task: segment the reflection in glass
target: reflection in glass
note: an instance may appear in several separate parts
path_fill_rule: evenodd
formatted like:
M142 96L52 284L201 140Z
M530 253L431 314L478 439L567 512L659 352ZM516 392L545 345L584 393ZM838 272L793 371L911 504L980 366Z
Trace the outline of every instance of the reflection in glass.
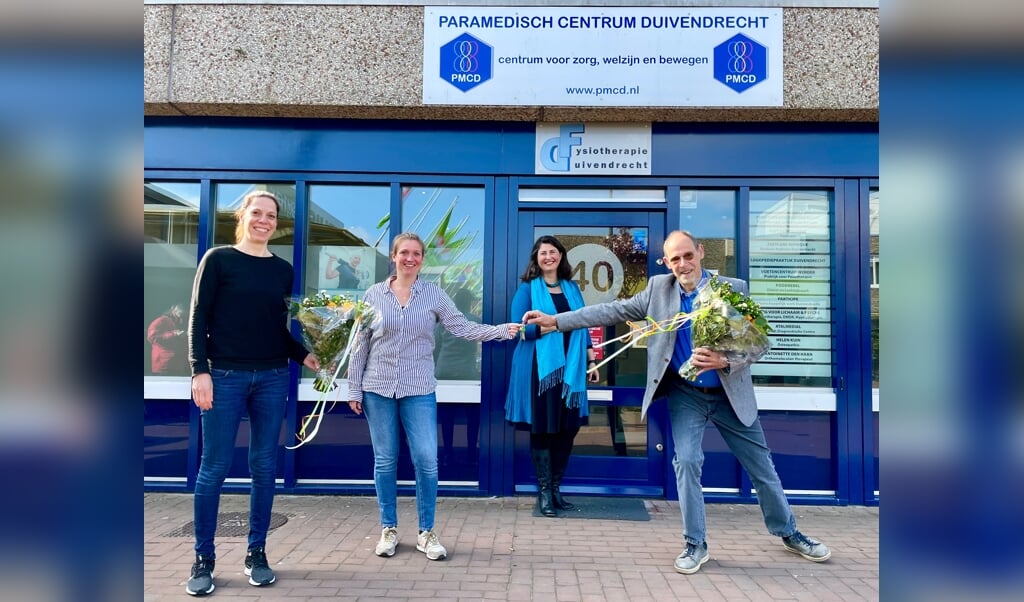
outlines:
M609 405L592 402L589 424L582 427L576 438L573 453L577 455L633 457L647 457L647 426L640 421L640 408Z
M417 233L427 245L420 277L437 284L455 301L456 305L468 319L479 323L482 311L485 201L483 187L402 186L402 230ZM453 338L440 326L435 334L435 360L436 378L443 380L480 380L480 343Z
M879 340L879 218L879 191L872 190L869 197L869 253L871 264L870 308L872 357L872 387L876 388L880 387Z
M268 249L274 254L292 264L295 220L295 183L218 183L214 189L214 196L216 215L214 246L229 245L235 244L235 229L237 221L234 215L246 194L255 190L263 190L273 193L279 201L280 205L277 228L268 245Z
M358 300L372 284L385 279L388 273L387 222L390 205L390 186L385 185L314 184L308 187L309 200L307 242L305 256L304 293L310 295L322 290L332 294L343 294ZM313 378L313 372L303 366L302 378Z
M630 298L646 288L649 245L648 229L624 227L582 227L535 227L534 239L545 235L556 236L566 248L574 280L580 287L586 306ZM583 426L576 438L573 454L607 456L647 456L647 427L639 421L639 407L613 405L602 402L591 402L591 414L588 426ZM622 353L600 370L598 386L619 386L644 387L646 383L646 348L637 345ZM628 324L620 323L613 326L590 328L591 339L596 344L628 333ZM598 361L618 350L618 344L595 349Z
M307 269L304 280L306 293L311 294L319 290L346 294L353 298L360 298L369 286L385 279L388 273L388 220L390 204L390 187L386 185L309 185L309 225L306 258Z
M832 313L832 203L829 191L811 190L750 190L750 293L761 305L773 329L770 335L771 350L751 368L755 384L824 387L832 387L833 318Z
M191 373L187 360L187 344L186 327L191 290L197 264L200 182L146 182L144 190L144 289L143 330L145 334L144 355L144 375L187 376Z
M705 252L703 267L713 273L729 276L736 276L736 204L737 194L735 190L695 189L680 189L680 218L679 229L689 231L703 244Z

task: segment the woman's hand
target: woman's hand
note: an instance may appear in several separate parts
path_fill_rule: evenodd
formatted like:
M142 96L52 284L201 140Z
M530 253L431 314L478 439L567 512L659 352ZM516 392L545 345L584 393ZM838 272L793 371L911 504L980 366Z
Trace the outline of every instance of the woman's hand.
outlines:
M599 382L600 378L599 370L595 369L596 361L592 360L588 362L587 369L587 381L591 383L595 383Z
M209 373L201 373L193 376L191 385L192 391L192 395L195 405L201 410L210 410L213 405L213 396L212 379Z
M320 364L316 356L309 352L305 358L304 357L303 363L306 367L314 371L318 371L320 368Z

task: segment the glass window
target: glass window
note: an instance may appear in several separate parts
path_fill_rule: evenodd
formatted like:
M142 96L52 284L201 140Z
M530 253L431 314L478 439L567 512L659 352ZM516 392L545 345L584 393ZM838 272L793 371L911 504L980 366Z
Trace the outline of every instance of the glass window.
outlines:
M519 202L524 203L557 202L587 203L604 202L622 202L627 201L665 203L665 189L599 189L581 188L573 189L557 188L553 189L537 188L524 188L519 190Z
M880 378L879 351L879 190L872 190L869 196L869 250L871 270L870 305L872 357L872 386L878 389Z
M235 244L235 230L237 223L234 213L238 208L246 194L255 190L264 190L273 193L278 199L281 205L278 217L277 229L268 246L269 251L291 263L293 262L293 250L295 219L295 184L290 183L220 183L215 186L214 195L216 210L216 220L214 246Z
M402 231L415 232L425 241L427 248L421 273L422 278L435 282L444 289L467 318L476 322L481 321L483 282L485 191L482 187L410 186L402 186ZM480 380L480 343L454 338L439 326L435 346L436 377L441 380Z
M737 275L735 242L736 226L736 206L737 192L733 190L691 189L681 189L679 193L680 219L679 228L690 232L704 245L705 257L701 265L709 271L727 276Z
M546 235L555 236L566 247L568 260L573 272L573 279L580 288L585 305L590 305L630 298L644 290L648 280L648 229L643 227L538 226L534 228L533 240ZM589 424L581 428L574 454L593 456L647 456L647 428L639 419L640 408L616 405L600 400L592 400ZM646 383L646 344L640 343L618 355L599 371L598 386L623 386L644 387ZM611 326L589 328L589 334L594 345L628 334L631 329L625 322ZM595 347L595 358L600 362L620 348L617 343L611 346Z
M308 241L305 251L305 274L303 279L305 295L310 295L322 290L346 295L354 299L360 299L370 285L385 278L388 272L388 223L390 203L390 185L379 185L316 184L309 186ZM302 378L313 378L313 372L303 367Z
M752 367L755 385L799 385L821 387L832 387L832 272L831 268L832 230L831 198L828 191L804 190L750 190L750 290L752 297L760 303L772 327L770 351Z
M345 294L358 299L371 284L383 280L388 274L388 244L390 197L390 185L332 185L310 185L309 190L309 223L306 259L307 270L304 278L306 294L312 294L319 290Z
M144 187L144 375L177 376L190 376L187 358L187 324L191 292L197 264L200 182L147 182Z

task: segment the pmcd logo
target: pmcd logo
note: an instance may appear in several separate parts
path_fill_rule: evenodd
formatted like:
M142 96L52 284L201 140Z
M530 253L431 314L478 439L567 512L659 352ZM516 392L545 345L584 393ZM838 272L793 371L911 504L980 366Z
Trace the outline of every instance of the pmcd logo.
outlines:
M714 78L727 86L740 93L762 81L767 79L767 48L742 34L738 34L714 48Z
M467 33L465 33L440 47L440 77L464 92L492 78L492 48L486 43Z
M575 135L585 133L585 126L581 124L562 124L560 128L560 136L546 140L542 145L540 152L540 161L544 168L550 171L569 171L572 147L582 144L582 139Z

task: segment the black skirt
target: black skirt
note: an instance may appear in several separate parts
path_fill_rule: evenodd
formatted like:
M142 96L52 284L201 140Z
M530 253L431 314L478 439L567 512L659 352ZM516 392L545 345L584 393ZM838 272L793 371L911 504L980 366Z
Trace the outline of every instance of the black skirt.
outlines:
M560 382L540 395L533 395L532 414L532 424L522 423L513 423L518 430L525 430L535 434L551 434L577 430L588 423L588 417L580 417L580 408L566 408L566 400L561 397L562 386ZM531 391L537 391L539 381L536 360L534 360L531 378Z
M561 398L562 388L562 382L549 389L539 396L535 392L532 396L532 424L522 423L513 423L518 430L525 430L537 434L550 434L578 430L581 425L586 425L589 420L585 417L581 418L579 408L567 408L565 399ZM557 313L571 310L569 304L563 293L552 293L552 298ZM530 392L538 391L539 382L537 362L535 351L532 366ZM571 333L562 332L563 348L567 350Z

